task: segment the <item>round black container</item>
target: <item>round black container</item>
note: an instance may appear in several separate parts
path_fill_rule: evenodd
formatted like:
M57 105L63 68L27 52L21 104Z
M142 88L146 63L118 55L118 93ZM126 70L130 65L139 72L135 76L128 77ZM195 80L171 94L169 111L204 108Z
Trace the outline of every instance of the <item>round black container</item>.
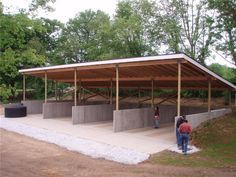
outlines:
M6 106L5 109L5 117L10 118L21 117L25 117L27 114L27 107L21 104L10 104Z

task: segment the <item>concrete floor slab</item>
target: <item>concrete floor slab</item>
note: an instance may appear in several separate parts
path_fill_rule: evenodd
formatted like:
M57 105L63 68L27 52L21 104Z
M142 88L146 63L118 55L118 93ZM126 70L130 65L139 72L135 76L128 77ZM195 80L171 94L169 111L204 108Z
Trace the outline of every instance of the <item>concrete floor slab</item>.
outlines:
M68 135L75 137L82 138L90 140L120 147L127 148L133 150L150 154L156 153L169 148L175 145L174 128L173 124L165 125L158 129L154 129L151 127L141 128L122 132L114 133L113 130L111 121L96 122L83 124L72 125L71 118L63 117L65 118L51 119L43 119L43 116L40 114L36 114L34 115L30 115L26 117L22 118L7 119L14 122L18 122L24 124L34 127L41 128Z

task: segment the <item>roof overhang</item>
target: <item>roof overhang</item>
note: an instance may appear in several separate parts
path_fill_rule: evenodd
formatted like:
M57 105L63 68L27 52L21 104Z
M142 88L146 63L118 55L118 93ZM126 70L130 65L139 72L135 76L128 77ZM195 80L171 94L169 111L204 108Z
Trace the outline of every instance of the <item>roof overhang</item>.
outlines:
M47 78L55 81L74 84L74 71L77 70L77 81L81 83L83 87L107 87L111 85L111 81L115 81L116 77L116 68L118 65L119 71L119 77L120 87L132 87L151 88L151 81L154 80L154 85L156 88L169 89L177 89L178 71L178 63L181 62L181 88L192 90L208 89L208 80L211 80L212 89L217 90L236 90L236 86L211 71L186 55L184 54L171 54L169 55L163 55L146 57L142 57L122 59L116 59L110 60L81 63L61 65L27 69L19 70L19 72L23 74L44 78L47 72Z

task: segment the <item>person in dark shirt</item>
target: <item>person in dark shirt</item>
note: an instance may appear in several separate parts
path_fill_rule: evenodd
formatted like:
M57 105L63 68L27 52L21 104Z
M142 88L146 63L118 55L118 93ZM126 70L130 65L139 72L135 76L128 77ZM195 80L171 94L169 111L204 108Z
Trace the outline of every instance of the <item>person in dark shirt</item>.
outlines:
M155 117L155 128L159 128L160 126L159 122L160 118L159 108L157 105L155 112L154 119Z
M177 119L176 126L176 138L178 149L181 149L182 147L182 143L180 137L179 129L180 125L184 122L185 118L185 116L181 116Z
M191 133L191 126L189 125L187 120L183 120L185 121L180 125L179 129L181 142L182 142L182 151L185 155L187 154L187 150L189 138L189 134Z

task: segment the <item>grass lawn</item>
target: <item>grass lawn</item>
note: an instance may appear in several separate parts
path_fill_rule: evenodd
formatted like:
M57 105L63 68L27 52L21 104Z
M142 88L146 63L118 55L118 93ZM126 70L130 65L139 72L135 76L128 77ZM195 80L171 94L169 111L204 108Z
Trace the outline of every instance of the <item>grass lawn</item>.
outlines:
M202 124L191 133L191 144L195 145L201 149L201 151L193 154L190 154L186 156L172 152L168 151L164 151L160 153L154 155L150 158L150 162L158 164L180 166L197 167L201 167L226 168L236 170L236 108L232 114L224 116L219 118L213 119Z

